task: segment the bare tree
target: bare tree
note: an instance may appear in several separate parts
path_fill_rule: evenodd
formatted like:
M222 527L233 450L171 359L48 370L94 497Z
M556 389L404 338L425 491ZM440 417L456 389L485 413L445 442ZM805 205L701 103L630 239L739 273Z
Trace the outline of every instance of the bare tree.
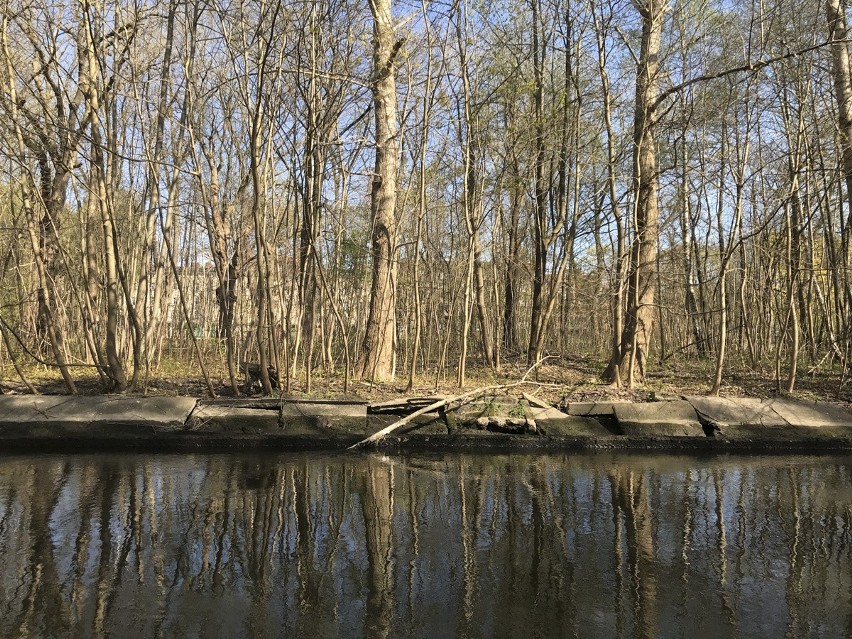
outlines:
M637 4L642 20L642 34L641 47L637 63L636 90L633 130L633 213L635 233L631 248L625 322L621 345L621 370L626 370L628 386L644 378L657 313L655 289L657 280L657 255L659 235L658 176L655 128L658 116L656 105L659 89L659 66L660 44L666 0L646 0Z
M397 226L396 205L398 146L395 58L404 42L395 40L390 0L370 0L370 8L373 19L373 74L371 78L375 116L375 164L371 184L372 255L373 259L372 279L368 319L358 366L358 375L379 380L392 379L395 373L396 289L397 266L396 259Z

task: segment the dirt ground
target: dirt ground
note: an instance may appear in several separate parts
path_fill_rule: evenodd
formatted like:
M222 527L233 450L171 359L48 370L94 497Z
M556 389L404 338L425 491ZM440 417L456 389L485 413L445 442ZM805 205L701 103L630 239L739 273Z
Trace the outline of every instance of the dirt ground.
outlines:
M413 396L451 395L485 386L514 384L526 376L527 384L508 389L513 393L527 392L555 405L578 401L613 400L649 401L674 398L681 395L702 395L709 391L713 369L713 362L671 362L650 371L645 381L632 389L612 387L600 378L604 362L591 358L550 358L530 373L522 362L507 362L497 371L481 367L470 367L463 391L456 385L455 370L448 368L440 377L433 371L417 377L411 391L406 392L407 376L401 374L393 383L376 383L366 380L351 380L345 393L343 372L313 371L311 393L306 393L304 372L289 380L289 389L280 389L277 393L300 398L346 398L376 400ZM852 409L852 380L840 370L811 370L801 365L793 398L829 401ZM204 397L209 395L205 381L186 366L172 365L167 371L149 379L133 392L137 394ZM774 369L754 370L741 367L731 369L726 373L720 395L768 398L782 395ZM40 393L60 394L66 391L57 371L39 367L30 367L24 373ZM80 394L100 394L107 391L90 368L74 371ZM27 389L10 365L0 368L0 389L4 393L26 393ZM210 377L217 395L228 396L231 392L222 371L214 371Z

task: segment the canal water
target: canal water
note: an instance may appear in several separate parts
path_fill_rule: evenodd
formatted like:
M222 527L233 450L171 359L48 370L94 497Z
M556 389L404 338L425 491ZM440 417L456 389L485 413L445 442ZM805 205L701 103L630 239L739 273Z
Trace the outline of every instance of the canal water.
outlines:
M852 456L682 456L610 454L553 455L301 455L17 456L0 459L0 636L5 637L521 637L852 637Z

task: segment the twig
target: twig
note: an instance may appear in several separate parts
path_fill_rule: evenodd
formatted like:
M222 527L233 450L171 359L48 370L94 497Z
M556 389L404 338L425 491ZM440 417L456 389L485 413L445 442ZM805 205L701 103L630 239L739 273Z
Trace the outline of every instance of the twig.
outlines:
M98 364L78 363L74 363L60 364L47 361L38 356L38 355L28 348L22 337L18 333L1 315L0 317L0 326L4 331L8 331L19 345L23 352L39 364L47 367L60 368L63 366L70 368L98 368L103 370L107 368L105 365Z
M0 334L2 334L2 339L10 358L14 368L19 377L30 393L37 395L41 393L32 385L21 368L14 353L6 331L2 322L0 322Z

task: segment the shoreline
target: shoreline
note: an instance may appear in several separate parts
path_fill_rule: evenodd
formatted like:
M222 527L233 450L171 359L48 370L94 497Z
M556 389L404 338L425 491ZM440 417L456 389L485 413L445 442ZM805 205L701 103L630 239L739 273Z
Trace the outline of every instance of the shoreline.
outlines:
M576 402L565 407L565 412L526 394L520 397L494 393L457 407L452 404L419 416L363 450L374 449L389 453L438 452L630 451L803 453L852 451L852 412L828 403L786 399L731 398L687 396L675 400L642 402ZM0 396L0 453L129 451L154 452L305 451L343 451L437 398L413 398L381 402L263 398L204 400L189 397L14 395Z

